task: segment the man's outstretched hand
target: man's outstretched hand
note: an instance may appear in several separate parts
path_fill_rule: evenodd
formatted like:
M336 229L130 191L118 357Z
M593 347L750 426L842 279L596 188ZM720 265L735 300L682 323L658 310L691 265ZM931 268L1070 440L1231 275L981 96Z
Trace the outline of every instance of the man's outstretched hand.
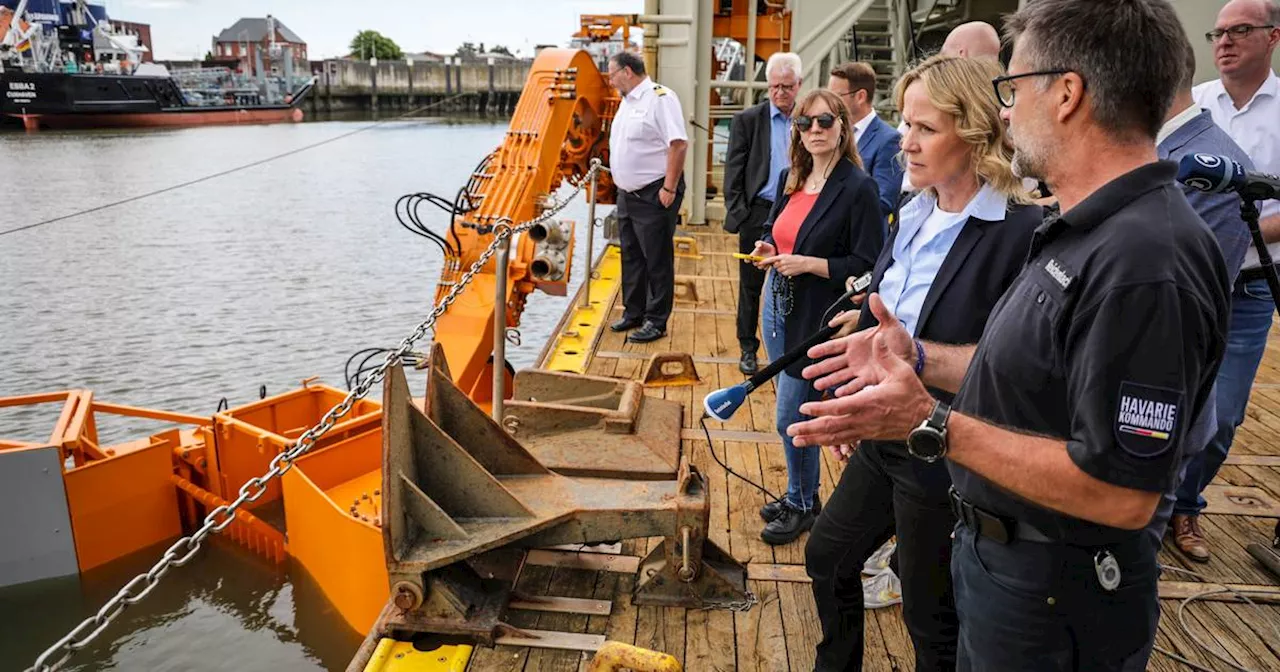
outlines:
M796 446L852 445L863 439L904 440L911 430L919 426L932 412L935 401L915 373L913 367L891 349L890 341L893 337L891 332L877 334L870 346L870 356L859 379L862 384L858 391L826 401L804 403L799 410L803 414L815 417L811 420L793 424L786 429Z
M813 380L817 390L826 390L838 387L835 391L836 396L851 395L874 381L870 379L872 363L874 359L872 345L876 338L882 336L890 353L908 364L909 370L914 364L917 356L911 335L886 306L878 294L871 294L863 309L870 309L879 323L877 326L814 346L806 354L816 362L803 370L804 379Z

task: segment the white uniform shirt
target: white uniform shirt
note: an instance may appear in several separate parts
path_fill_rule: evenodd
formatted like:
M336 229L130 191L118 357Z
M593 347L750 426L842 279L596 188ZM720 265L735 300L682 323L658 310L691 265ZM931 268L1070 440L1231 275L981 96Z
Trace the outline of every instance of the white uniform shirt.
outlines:
M1216 124L1227 132L1252 160L1257 171L1272 174L1280 174L1280 79L1273 70L1251 100L1243 107L1237 110L1220 79L1204 83L1193 89L1193 97L1198 106L1209 110ZM1280 200L1270 200L1259 203L1262 218L1280 214ZM1250 245L1242 266L1243 269L1257 268L1259 264L1257 251ZM1273 259L1280 259L1280 242L1267 245Z
M678 98L671 90L655 84L647 77L622 99L610 129L610 168L615 186L625 191L633 192L665 176L670 142L688 139L682 112Z

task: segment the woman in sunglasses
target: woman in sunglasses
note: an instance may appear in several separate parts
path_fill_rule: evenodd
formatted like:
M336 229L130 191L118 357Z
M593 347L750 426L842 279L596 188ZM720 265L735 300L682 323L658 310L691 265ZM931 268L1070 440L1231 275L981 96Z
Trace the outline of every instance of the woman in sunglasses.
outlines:
M768 270L761 327L767 353L772 360L801 344L833 316L826 312L844 292L845 279L870 272L884 242L876 183L863 171L848 111L837 95L823 88L807 93L795 106L790 143L790 168L780 172L779 184L784 185L765 226L765 237L756 244L753 254L765 258L756 265ZM800 377L806 361L801 359L776 377L776 427L783 440L788 473L786 496L761 508L760 514L767 523L760 538L773 545L791 542L812 526L821 504L817 501L821 456L817 451L794 448L785 428L804 419L799 413L800 404L819 398L812 385Z
M901 323L917 340L954 344L976 343L995 304L1023 267L1034 229L1042 222L1042 207L1031 204L1020 180L1011 171L1012 152L992 81L1002 73L996 60L934 56L904 75L896 85L895 97L907 126L900 145L910 180L921 192L902 208L875 268L867 304L860 315L843 315L834 322L857 320L858 332L817 347L818 352L871 342L879 324ZM863 659L864 592L860 575L868 558L896 532L900 587L866 591L884 603L883 592L900 593L906 626L913 640L917 670L955 670L959 629L950 576L951 534L955 524L949 494L951 480L945 461L911 454L904 442L864 441L855 446L835 447L837 459L848 460L827 507L814 526L806 548L806 564L823 632L816 654L816 670L859 670ZM819 389L843 392L834 377L840 357L830 357L804 371ZM896 583L893 574L881 572L868 583ZM928 364L919 353L915 359L917 376ZM933 396L949 403L951 395L932 389Z

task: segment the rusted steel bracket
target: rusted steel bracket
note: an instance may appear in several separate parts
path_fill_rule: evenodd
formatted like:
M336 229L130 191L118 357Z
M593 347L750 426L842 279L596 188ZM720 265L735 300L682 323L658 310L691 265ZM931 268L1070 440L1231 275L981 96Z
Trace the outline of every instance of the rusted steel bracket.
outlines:
M680 458L679 435L684 409L680 403L646 397L640 384L634 381L538 370L523 370L515 375L513 397L506 403L503 425L540 463L554 471L565 475L604 478L628 478L644 480L670 480L675 478Z
M674 280L674 285L673 289L675 302L691 303L696 305L701 303L698 292L695 280L690 278L678 278Z
M702 382L692 357L689 353L673 352L654 353L647 362L641 379L644 385L649 387L693 385Z
M710 506L704 481L683 459L676 480L635 480L566 477L551 470L464 395L447 374L441 349L433 350L423 409L413 404L401 367L389 368L383 394L383 540L392 595L398 610L387 619L386 628L472 636L489 645L499 634L518 560L492 554L569 543L589 543L658 535L670 537L648 576L642 575L636 603L694 607L740 604L746 599L745 569L705 539ZM600 432L600 444L607 444L615 436ZM500 570L476 568L486 561Z

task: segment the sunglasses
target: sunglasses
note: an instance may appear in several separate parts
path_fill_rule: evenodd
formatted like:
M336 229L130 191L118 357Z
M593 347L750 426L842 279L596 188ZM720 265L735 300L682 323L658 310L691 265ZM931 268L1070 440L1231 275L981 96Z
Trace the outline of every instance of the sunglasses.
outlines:
M837 119L835 115L828 113L824 113L813 117L806 115L797 116L793 121L795 128L802 132L806 132L810 130L815 121L821 129L831 129L834 125Z

